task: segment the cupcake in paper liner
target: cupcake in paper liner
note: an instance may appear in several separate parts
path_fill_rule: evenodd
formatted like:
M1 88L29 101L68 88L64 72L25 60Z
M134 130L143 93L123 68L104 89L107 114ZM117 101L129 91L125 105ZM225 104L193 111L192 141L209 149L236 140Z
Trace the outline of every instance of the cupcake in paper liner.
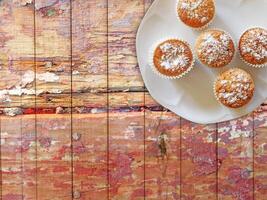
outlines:
M235 46L234 41L231 36L230 34L223 30L219 29L211 29L201 33L198 37L196 41L195 48L195 52L200 62L205 65L212 68L219 68L224 67L230 64L232 61L234 57L235 53Z
M215 1L213 0L178 0L177 3L176 9L177 17L187 26L193 29L200 30L202 30L208 27L212 22L215 17Z
M150 54L150 65L155 73L159 75L161 77L169 79L177 79L182 77L188 73L193 68L194 62L194 56L191 49L189 44L183 40L176 38L169 38L159 42L155 45L153 47Z
M246 105L250 102L254 95L255 85L253 80L250 74L243 70L238 68L232 68L220 74L217 78L214 84L214 94L216 98L220 103L229 108L240 108Z
M245 31L240 38L239 43L239 53L240 57L244 62L250 66L257 68L263 67L267 66L267 30L263 28L257 27L253 28L251 28Z

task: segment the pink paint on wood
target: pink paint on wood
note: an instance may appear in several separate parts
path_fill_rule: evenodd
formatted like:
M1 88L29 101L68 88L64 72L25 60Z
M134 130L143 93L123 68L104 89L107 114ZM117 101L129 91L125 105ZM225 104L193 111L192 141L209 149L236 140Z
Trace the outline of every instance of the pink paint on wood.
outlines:
M245 117L227 122L221 123L218 126L218 164L219 168L218 175L218 194L219 198L227 199L248 200L253 199L253 117L254 116L250 115Z
M109 193L110 199L144 199L144 131L144 112L139 112L137 113L129 113L126 115L122 116L118 113L110 114L109 119ZM136 197L135 194L139 194Z
M180 199L180 180L181 182L180 171L181 158L180 153L180 118L176 116L172 113L164 111L162 112L154 112L146 111L145 116L146 118L145 125L146 130L145 133L145 183L146 199L158 199L156 200L165 199Z
M100 199L107 199L108 188L107 171L107 113L95 115L77 114L73 115L73 138L72 136L73 144L73 154L74 166L73 177L74 191L81 193L86 193L86 197L89 199L99 198Z
M136 1L128 0L123 1L119 0L108 0L108 15L108 45L109 53L108 51L109 59L109 87L121 87L128 88L132 86L143 86L143 82L141 79L140 72L137 66L137 62L135 48L135 40L137 29L139 25L144 14L144 0L134 0ZM124 9L126 4L129 9Z
M260 109L255 112L255 127L254 148L254 186L255 190L254 193L255 199L265 199L267 195L267 127L267 112L266 107L261 107Z
M216 171L217 167L216 154L216 125L201 125L193 123L183 119L181 125L181 138L182 150L181 173L181 193L182 199L216 199Z
M38 162L37 171L37 199L45 200L52 199L60 199L62 198L70 200L72 199L71 178L71 167L69 162L63 161L40 161Z

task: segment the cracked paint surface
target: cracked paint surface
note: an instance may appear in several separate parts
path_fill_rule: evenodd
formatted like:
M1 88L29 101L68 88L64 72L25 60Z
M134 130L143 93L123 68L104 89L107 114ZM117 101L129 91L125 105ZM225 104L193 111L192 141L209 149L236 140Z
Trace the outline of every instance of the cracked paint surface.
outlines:
M29 0L0 0L0 102L2 199L8 200L37 199L69 200L73 198L82 200L99 199L145 199L217 199L224 199L251 200L254 191L255 199L265 199L267 194L266 169L267 159L266 152L267 146L266 137L267 115L265 104L249 116L228 122L210 125L200 125L189 122L165 110L155 102L147 92L142 81L136 59L135 46L135 33L144 14L152 0L109 0L108 5L106 0L72 0L72 16L69 0ZM34 28L34 13L36 23Z

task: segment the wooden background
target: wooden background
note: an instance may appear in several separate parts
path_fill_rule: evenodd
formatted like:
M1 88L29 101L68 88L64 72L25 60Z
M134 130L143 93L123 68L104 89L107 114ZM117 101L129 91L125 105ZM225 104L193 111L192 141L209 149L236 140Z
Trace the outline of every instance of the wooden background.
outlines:
M155 103L146 90L139 72L135 52L135 37L137 28L151 2L146 0L0 0L0 100L1 114L0 118L1 140L1 200L68 200L72 199L91 200L138 200L142 199L227 200L267 200L267 107L263 105L253 113L241 119L206 126L192 123L173 114Z

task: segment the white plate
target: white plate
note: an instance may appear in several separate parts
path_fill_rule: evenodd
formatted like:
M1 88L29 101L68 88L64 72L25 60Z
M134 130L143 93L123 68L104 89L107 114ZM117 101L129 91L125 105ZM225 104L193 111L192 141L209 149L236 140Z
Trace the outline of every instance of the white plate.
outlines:
M176 16L176 0L155 0L143 20L139 28L136 41L138 62L140 67L142 76L147 88L154 99L160 104L184 118L194 122L203 124L214 123L235 119L251 112L259 106L267 97L267 68L257 69L249 67L240 60L238 54L230 66L242 68L251 73L254 79L256 86L255 94L252 101L246 106L240 109L228 109L216 101L213 94L213 83L217 74L222 71L226 70L228 67L221 69L211 69L202 65L197 60L193 70L184 78L177 80L165 80L153 73L148 63L149 53L152 45L157 41L166 37L178 37L189 42L193 49L195 40L199 33L187 27L178 20ZM247 28L258 26L267 28L267 0L216 0L216 16L210 28L216 27L225 30L230 33L237 43L240 36Z

